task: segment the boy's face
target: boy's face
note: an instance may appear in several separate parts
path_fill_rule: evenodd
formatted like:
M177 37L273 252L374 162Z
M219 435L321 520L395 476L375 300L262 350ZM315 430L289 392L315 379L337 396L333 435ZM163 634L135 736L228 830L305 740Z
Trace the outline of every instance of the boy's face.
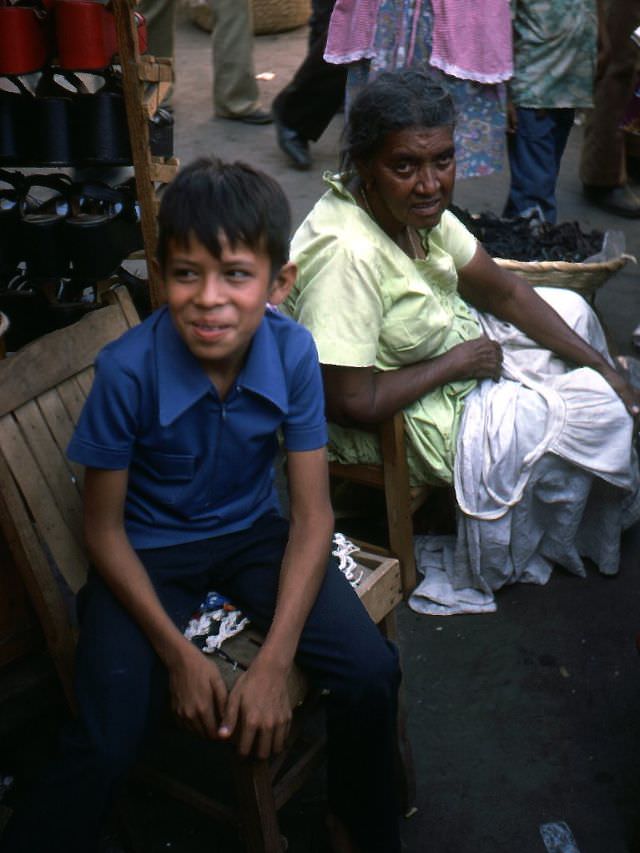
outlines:
M170 241L164 278L168 305L175 327L189 349L199 361L214 383L224 393L239 371L251 341L263 317L267 301L277 305L286 298L295 280L295 265L286 263L272 282L270 257L264 252L256 251L242 244L231 247L224 236L220 234L221 256L218 260L198 241L192 237L186 248Z

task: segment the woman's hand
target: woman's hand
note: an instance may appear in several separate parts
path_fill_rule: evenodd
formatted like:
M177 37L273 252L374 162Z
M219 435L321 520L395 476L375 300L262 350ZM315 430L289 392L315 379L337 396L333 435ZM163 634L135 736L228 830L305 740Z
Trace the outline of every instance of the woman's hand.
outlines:
M496 381L500 378L503 358L502 348L500 344L484 335L457 345L447 352L446 357L450 358L455 379L461 380L470 378L477 379L490 378Z
M624 404L630 415L638 422L640 414L640 394L614 367L608 366L600 371L603 377L618 395Z

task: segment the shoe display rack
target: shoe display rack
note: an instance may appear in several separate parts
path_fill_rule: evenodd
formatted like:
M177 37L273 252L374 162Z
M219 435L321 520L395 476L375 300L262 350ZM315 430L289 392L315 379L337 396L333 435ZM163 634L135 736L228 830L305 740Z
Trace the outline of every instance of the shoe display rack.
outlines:
M157 190L173 178L179 165L173 155L173 116L162 105L173 81L172 60L146 55L146 22L134 9L136 0L112 0L108 7L95 0L18 0L16 6L0 6L0 305L11 319L10 349L17 349L33 338L72 322L99 303L99 295L118 276L128 285L142 314L163 302L161 282L155 269ZM146 258L146 278L131 275L120 264L133 253L135 258Z

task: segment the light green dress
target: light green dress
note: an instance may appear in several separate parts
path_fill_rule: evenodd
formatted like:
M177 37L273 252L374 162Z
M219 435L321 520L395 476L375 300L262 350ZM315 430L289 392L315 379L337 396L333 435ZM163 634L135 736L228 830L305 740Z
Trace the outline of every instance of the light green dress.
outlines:
M412 261L358 205L337 177L324 176L330 187L297 230L292 242L291 257L298 267L298 279L282 310L311 329L322 364L358 367L374 366L376 370L391 370L438 356L460 343L478 337L482 331L471 310L459 296L457 271L473 258L477 246L474 236L449 212L445 212L438 227L422 234L427 259ZM466 395L476 386L474 379L449 383L430 392L404 410L408 446L407 454L412 482L452 482L456 438ZM330 457L344 463L372 463L381 461L377 439L373 433L331 426L330 431Z

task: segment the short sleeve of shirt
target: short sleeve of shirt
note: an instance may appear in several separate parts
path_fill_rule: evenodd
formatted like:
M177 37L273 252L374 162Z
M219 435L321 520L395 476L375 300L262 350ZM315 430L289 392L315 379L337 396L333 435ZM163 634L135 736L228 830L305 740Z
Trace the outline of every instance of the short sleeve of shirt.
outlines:
M430 239L451 255L456 270L460 270L470 262L474 256L477 248L477 240L466 227L454 214L447 210L443 214L439 224L430 235Z
M289 407L283 426L284 445L288 451L308 451L318 449L326 445L328 438L324 407L324 397L322 380L316 347L310 335L305 333L297 345L300 357L293 374L289 391Z
M359 367L370 366L375 363L379 336L384 314L383 299L380 290L381 277L367 245L360 246L357 241L347 246L337 238L327 242L320 252L312 258L307 269L305 287L297 296L295 311L296 319L310 330L317 345L320 362L324 364Z
M140 397L138 383L112 356L108 346L97 357L95 378L67 452L70 459L88 467L103 469L121 470L129 467L137 426L137 415Z

